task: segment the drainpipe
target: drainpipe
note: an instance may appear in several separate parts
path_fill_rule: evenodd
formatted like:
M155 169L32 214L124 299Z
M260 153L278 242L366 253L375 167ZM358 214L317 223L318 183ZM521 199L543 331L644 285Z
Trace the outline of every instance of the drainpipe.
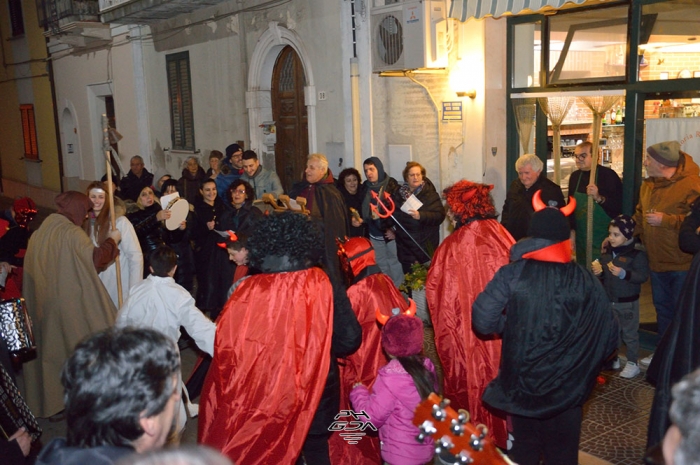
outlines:
M359 169L362 165L361 134L360 107L359 82L359 65L357 57L353 57L350 61L351 94L352 108L352 120L353 142L354 166Z
M359 69L359 62L357 56L356 25L355 4L355 0L352 0L350 4L351 8L352 31L353 49L353 56L350 60L351 101L352 105L352 122L353 144L353 152L354 166L359 170L362 166L361 131L360 106L360 101L359 80L360 76Z

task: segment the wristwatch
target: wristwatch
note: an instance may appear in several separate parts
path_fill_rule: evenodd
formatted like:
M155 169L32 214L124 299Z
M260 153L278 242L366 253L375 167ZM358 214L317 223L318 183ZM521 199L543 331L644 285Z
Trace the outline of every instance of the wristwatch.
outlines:
M600 200L596 200L596 203L599 204L603 204L605 202L606 198L604 196L600 196Z

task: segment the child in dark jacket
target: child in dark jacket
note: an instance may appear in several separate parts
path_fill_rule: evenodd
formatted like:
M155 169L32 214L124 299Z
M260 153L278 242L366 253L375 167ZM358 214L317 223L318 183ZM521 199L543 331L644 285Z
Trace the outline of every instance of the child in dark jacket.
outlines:
M420 431L412 422L415 408L436 388L436 378L434 366L429 359L421 355L423 343L423 323L418 317L405 315L398 315L390 318L382 330L381 340L383 349L390 357L390 362L380 369L372 388L372 393L361 383L356 384L350 394L350 400L355 411L363 411L370 417L370 421L379 431L382 458L386 463L394 465L421 465L432 461L434 446L432 439L426 439L423 444L415 440Z
M638 333L639 325L639 298L642 284L649 278L648 258L644 251L636 249L633 234L635 227L635 221L628 215L619 215L610 222L609 229L608 244L605 251L600 258L592 263L592 272L600 278L610 299L613 310L619 320L622 341L627 347L627 364L619 375L624 378L633 378L640 374L638 363L639 339ZM619 367L619 360L615 360L613 367Z

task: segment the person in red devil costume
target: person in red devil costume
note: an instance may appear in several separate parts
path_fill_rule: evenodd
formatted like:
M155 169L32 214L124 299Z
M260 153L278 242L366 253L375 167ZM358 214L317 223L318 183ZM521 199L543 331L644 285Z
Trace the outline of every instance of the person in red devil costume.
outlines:
M255 464L330 464L328 449L329 429L339 411L340 378L335 358L350 355L360 346L361 330L342 284L331 283L327 274L319 265L323 252L324 241L319 227L305 215L287 212L267 216L260 220L248 241L250 263L262 273L242 279L218 318L213 361L205 380L200 401L198 441L221 451L240 465Z
M340 367L341 385L340 410L351 410L349 394L355 384L360 383L366 386L371 386L380 368L388 363L381 346L381 330L377 321L377 312L388 319L393 310L399 313L405 313L409 307L409 303L398 290L389 276L383 274L376 263L374 248L368 239L361 237L354 237L339 243L338 255L349 285L347 292L354 312L362 328L362 343L358 351L346 358ZM340 432L334 432L330 439L331 457L333 465L360 465L368 463L381 463L378 435L367 429L367 435L356 444L349 444L340 436ZM416 313L414 304L412 312Z
M509 250L514 241L511 235L496 219L497 215L490 193L494 186L462 180L442 191L448 208L447 216L452 221L455 231L443 241L436 251L426 281L426 294L435 335L435 346L444 370L443 388L445 397L450 399L454 407L469 410L473 423L482 423L487 426L492 437L499 446L505 446L507 435L504 417L488 409L481 401L481 396L488 383L497 375L501 352L501 339L494 337L481 337L473 332L471 318L473 302L499 268L509 262Z

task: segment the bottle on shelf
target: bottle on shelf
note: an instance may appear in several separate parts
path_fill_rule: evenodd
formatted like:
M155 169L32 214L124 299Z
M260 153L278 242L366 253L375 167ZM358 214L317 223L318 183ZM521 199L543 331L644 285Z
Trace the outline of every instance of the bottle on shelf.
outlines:
M615 124L622 124L623 121L621 108L618 105L615 116Z

